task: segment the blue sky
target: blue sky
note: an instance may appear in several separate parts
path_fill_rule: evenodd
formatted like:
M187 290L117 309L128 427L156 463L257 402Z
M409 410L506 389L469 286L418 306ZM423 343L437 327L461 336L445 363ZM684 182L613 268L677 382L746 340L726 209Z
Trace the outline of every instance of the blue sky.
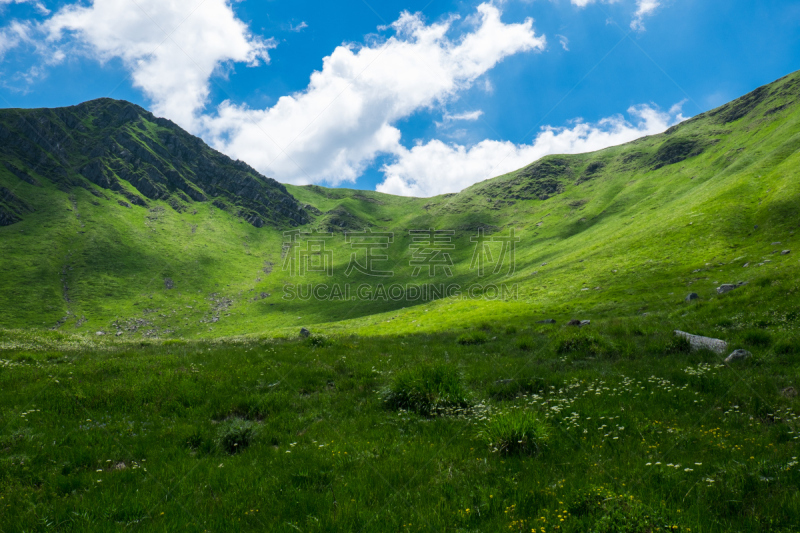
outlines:
M169 118L222 151L283 182L344 186L417 196L454 192L478 181L518 168L548 153L590 151L660 131L682 119L703 112L800 68L800 2L661 0L512 0L488 2L343 0L338 2L226 0L102 0L77 2L0 0L0 107L58 107L101 97L124 98Z

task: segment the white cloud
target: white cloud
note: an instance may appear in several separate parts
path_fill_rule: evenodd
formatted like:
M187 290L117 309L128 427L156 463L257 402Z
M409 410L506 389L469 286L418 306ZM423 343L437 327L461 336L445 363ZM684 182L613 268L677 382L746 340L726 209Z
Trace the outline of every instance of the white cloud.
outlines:
M637 10L634 16L634 20L630 24L631 29L638 31L644 31L645 27L643 21L644 17L651 15L660 5L660 0L637 0Z
M565 36L561 35L556 35L556 38L557 36L562 47L565 51L569 51L569 46L568 48L569 43L569 39Z
M23 43L33 43L31 36L32 29L30 23L14 20L7 26L0 29L0 60L4 57L5 53Z
M443 115L443 122L462 121L474 121L479 119L484 113L482 110L476 110L474 111L467 112L456 114L450 114L446 112Z
M196 130L197 113L208 101L210 76L227 62L245 62L253 66L269 60L268 51L275 43L252 35L245 24L237 18L227 0L104 0L95 0L89 7L75 4L64 7L44 23L43 29L48 33L50 42L57 45L67 33L72 33L83 46L85 52L102 61L120 57L131 72L134 84L152 100L154 113L166 116L188 129Z
M630 24L631 29L637 31L645 31L644 18L651 15L661 4L661 0L636 0L636 11ZM572 4L581 8L585 7L590 4L598 2L609 4L617 3L622 0L570 0Z
M304 29L308 27L308 24L304 21L301 22L301 23L296 26L294 26L291 24L288 25L288 31L296 32L300 32Z
M19 4L28 3L33 4L36 9L41 13L46 15L51 12L45 7L43 3L37 0L0 0L0 6L11 4Z
M537 160L546 155L590 152L631 141L637 138L662 132L670 126L683 120L679 105L673 106L668 113L648 105L640 105L627 109L632 121L618 115L604 119L594 124L580 123L564 128L545 127L530 145L519 145L506 141L485 140L470 147L435 140L400 151L395 162L385 165L382 169L386 180L376 188L381 192L400 195L424 197L459 191L477 182L518 169Z
M419 110L443 104L471 85L504 58L520 52L544 49L546 38L536 36L530 19L518 24L505 24L500 20L501 12L495 5L484 3L479 6L475 15L465 21L472 29L457 38L448 38L455 18L427 25L420 15L405 12L390 27L396 34L383 41L363 46L341 45L323 60L322 70L313 73L306 90L282 98L270 109L253 109L227 102L220 106L216 115L203 117L203 131L214 146L233 157L244 160L258 169L282 181L294 183L338 183L355 180L379 153L401 153L400 132L393 124Z

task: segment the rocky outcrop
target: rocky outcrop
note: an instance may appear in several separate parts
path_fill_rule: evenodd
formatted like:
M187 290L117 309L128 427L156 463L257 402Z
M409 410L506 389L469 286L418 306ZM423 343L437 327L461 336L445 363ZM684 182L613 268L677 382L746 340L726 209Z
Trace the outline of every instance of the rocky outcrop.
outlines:
M675 334L680 337L686 338L689 342L693 350L705 349L722 354L727 348L727 343L723 340L691 334L679 330L675 330Z

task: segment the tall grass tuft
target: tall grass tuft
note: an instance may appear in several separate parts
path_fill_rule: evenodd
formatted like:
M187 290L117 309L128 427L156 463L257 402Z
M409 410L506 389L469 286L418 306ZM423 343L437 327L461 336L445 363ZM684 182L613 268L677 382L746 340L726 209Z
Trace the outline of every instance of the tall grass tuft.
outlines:
M507 455L534 455L540 452L545 447L550 435L550 430L547 424L534 413L530 411L519 409L514 409L493 415L486 422L479 435L490 447L494 451Z
M394 409L403 409L415 412L424 416L431 416L455 409L465 408L470 405L469 395L459 371L456 367L442 363L426 364L402 371L395 376L390 386L384 394L384 400L387 406Z
M251 421L236 417L225 421L221 423L217 433L217 438L216 442L220 449L230 454L235 454L242 451L251 444L255 437L257 432L257 427L255 423Z

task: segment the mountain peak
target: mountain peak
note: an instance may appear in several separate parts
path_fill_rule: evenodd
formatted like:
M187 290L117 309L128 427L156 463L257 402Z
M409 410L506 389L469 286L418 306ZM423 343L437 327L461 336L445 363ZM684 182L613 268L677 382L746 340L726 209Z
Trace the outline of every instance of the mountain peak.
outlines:
M186 210L192 202L212 202L217 207L231 212L257 227L268 224L284 226L306 223L308 217L304 210L282 184L262 175L245 163L230 159L167 119L156 117L144 108L130 102L108 98L99 98L73 106L53 109L0 110L0 158L13 168L12 173L36 174L66 190L76 187L86 188L96 195L115 194L126 205L147 206L151 200L164 200L177 211ZM30 169L17 168L13 160L24 162Z

